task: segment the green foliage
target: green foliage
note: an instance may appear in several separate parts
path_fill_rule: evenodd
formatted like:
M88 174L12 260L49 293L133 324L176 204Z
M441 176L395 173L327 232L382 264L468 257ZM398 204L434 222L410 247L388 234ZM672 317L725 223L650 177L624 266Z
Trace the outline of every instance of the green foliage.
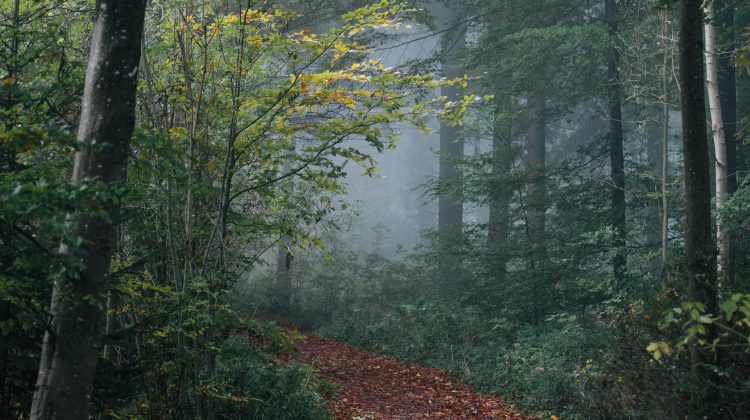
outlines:
M679 401L685 394L683 383L687 370L683 361L655 364L645 348L649 341L660 334L651 320L665 305L658 302L624 305L612 301L571 312L550 312L537 324L510 299L502 309L494 308L471 293L457 301L444 300L437 295L425 298L423 288L430 284L431 271L417 260L406 264L379 260L376 266L356 262L377 260L375 256L360 256L362 260L349 256L338 264L329 261L318 268L312 268L303 261L309 287L298 292L302 297L295 320L318 328L319 332L378 353L395 356L408 362L446 369L481 390L496 393L508 398L512 404L527 412L571 418L596 418L655 416L662 418L681 412ZM327 289L335 283L339 286L321 301L311 287ZM350 279L347 287L334 278ZM314 312L328 307L332 312Z
M234 285L262 265L264 252L284 238L297 250L321 247L320 234L334 225L345 173L354 165L370 176L376 169L373 155L394 147L396 139L392 124L405 123L424 127L423 118L432 113L458 119L475 97L449 105L440 99L421 102L419 98L430 89L462 81L435 81L431 75L406 74L390 69L371 56L373 33L397 29L408 8L398 2L382 1L355 8L344 4L320 33L305 27L315 19L293 9L239 6L217 1L150 1L140 73L136 128L130 152L126 183L112 186L93 178L74 185L69 182L73 154L81 147L106 149L106 143L77 144L74 137L93 12L90 2L21 2L18 17L13 14L13 1L3 1L0 84L0 332L2 340L0 417L16 418L29 409L52 283L64 272L75 273L85 266L85 257L75 251L85 240L74 235L69 213L101 214L103 209L90 203L120 204L121 210L110 277L112 285L107 301L107 330L93 401L97 415L129 417L328 418L314 375L307 367L279 364L269 355L290 350L290 340L283 331L250 321L230 298ZM238 338L249 330L252 340Z
M211 397L219 400L218 409L225 416L230 418L287 419L325 419L332 418L321 395L324 391L314 377L314 373L311 368L292 363L285 366L280 366L272 362L261 354L248 354L247 342L238 337L233 337L226 341L218 351L216 378L220 378L219 383L202 391L211 393Z

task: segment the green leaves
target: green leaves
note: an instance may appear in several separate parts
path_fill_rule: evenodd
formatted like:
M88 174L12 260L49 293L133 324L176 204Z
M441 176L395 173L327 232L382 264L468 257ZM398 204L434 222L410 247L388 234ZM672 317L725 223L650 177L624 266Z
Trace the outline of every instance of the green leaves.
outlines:
M674 353L679 353L692 343L713 348L726 345L733 346L737 345L750 347L750 294L733 293L730 298L719 305L720 312L716 314L706 313L706 306L700 303L688 301L666 311L661 323L662 329L678 328L679 338L671 342L667 341L652 342L646 349L658 361L663 355L670 356ZM710 332L712 340L708 341Z

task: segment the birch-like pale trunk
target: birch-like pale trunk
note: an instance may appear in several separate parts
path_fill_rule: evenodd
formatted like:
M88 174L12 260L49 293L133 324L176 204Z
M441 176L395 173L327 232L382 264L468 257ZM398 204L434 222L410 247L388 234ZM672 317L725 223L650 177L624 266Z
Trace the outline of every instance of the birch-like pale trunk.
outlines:
M728 196L727 151L720 95L718 72L718 57L716 43L716 35L714 5L712 0L705 3L704 9L706 16L706 21L704 25L705 44L706 80L714 147L715 185L716 194L715 205L716 211L720 211ZM719 283L725 282L727 275L727 264L730 248L726 227L721 217L717 214L716 222L717 226L716 237L718 250L717 263L717 271Z

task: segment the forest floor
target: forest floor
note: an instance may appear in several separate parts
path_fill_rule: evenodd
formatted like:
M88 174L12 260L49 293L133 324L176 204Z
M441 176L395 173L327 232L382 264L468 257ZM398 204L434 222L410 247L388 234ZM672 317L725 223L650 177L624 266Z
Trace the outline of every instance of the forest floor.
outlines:
M413 365L407 365L392 357L381 356L347 346L331 339L308 335L306 340L297 344L302 360L316 367L324 380L338 386L338 392L329 399L331 408L337 419L404 419L435 418L458 419L468 418L491 419L525 419L530 417L515 412L501 397L480 394L452 377L445 371Z

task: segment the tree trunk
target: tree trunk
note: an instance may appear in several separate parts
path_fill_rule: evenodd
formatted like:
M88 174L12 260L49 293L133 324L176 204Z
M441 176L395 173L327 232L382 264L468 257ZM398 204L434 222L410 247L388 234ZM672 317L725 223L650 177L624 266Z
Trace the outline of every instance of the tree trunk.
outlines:
M661 105L662 136L661 145L661 173L660 177L661 195L661 287L665 290L671 286L670 267L668 256L669 210L669 181L668 177L669 163L669 144L670 122L669 104L670 98L670 82L673 70L670 61L673 55L673 44L670 42L664 45L662 68L661 93L660 97ZM665 9L660 13L661 23L661 33L663 40L671 39L669 10Z
M63 243L59 252L81 258L86 267L75 273L65 273L55 282L50 311L51 317L44 340L39 371L30 415L31 419L88 419L89 402L99 349L108 281L107 276L114 246L115 228L119 218L119 203L97 201L86 203L83 208L70 216L84 244L78 249L72 249ZM105 2L101 0L96 5L97 15L92 39L83 98L81 117L77 138L81 148L75 155L73 183L96 179L110 186L124 180L129 143L135 120L135 94L146 1L138 0ZM86 209L103 208L107 217L86 214ZM108 143L107 147L89 147L93 142Z
M625 185L624 170L623 131L620 88L617 51L615 43L618 27L617 7L614 0L605 0L605 10L609 33L610 43L608 50L608 68L607 72L608 84L608 120L609 124L608 133L610 150L611 192L611 222L613 229L612 245L615 251L612 262L615 281L622 285L625 279L626 261L625 247L626 243Z
M654 195L654 199L649 199L647 204L646 241L649 247L654 246L659 246L661 243L661 230L654 229L655 226L661 226L661 216L660 211L661 197L659 197L661 190L662 150L663 132L661 112L660 106L649 107L647 119L645 123L646 146L650 184L649 189ZM655 255L651 260L649 264L649 272L654 280L660 279L662 270L662 260L659 255Z
M718 59L718 86L723 120L726 151L727 195L732 195L737 189L738 180L737 173L737 143L736 139L737 127L737 95L736 72L733 60L735 55L736 45L735 33L734 0L721 0L716 3L721 11L717 21L721 25L718 39L720 53ZM731 231L726 238L729 246L725 257L726 261L725 268L727 287L732 287L735 281L735 251L732 246L733 241Z
M733 60L736 53L735 24L733 0L724 0L717 2L721 9L722 13L717 20L720 24L721 30L718 37L719 42L718 73L718 81L727 154L727 192L731 195L737 190L737 161L736 148L737 114L736 71Z
M661 173L660 177L661 193L661 270L662 288L666 290L671 284L670 276L668 256L669 211L668 171L669 167L669 129L670 125L669 118L669 106L666 96L668 88L665 81L665 98L662 107L662 123L661 160Z
M546 205L547 198L545 165L546 157L546 131L545 98L538 92L533 92L529 98L527 144L527 163L528 169L527 192L527 212L528 234L530 242L532 268L536 270L540 269L546 258L545 229Z
M277 257L276 284L276 299L277 312L281 315L288 315L290 311L291 307L292 275L292 265L293 257L289 250L290 242L288 238L284 237L278 247Z
M681 0L679 47L680 55L680 80L685 193L685 222L684 226L685 254L690 299L706 305L707 312L715 314L717 307L716 262L711 219L711 198L709 158L706 130L703 61L704 46L702 29L703 25L702 0ZM709 352L700 348L694 340L689 347L693 369L693 380L691 406L694 415L698 416L710 410L713 378L705 363L709 362Z
M504 277L506 271L507 253L505 249L508 233L508 208L511 195L505 186L498 185L495 189L489 203L489 213L487 245L498 254L496 260L497 273L500 278ZM493 126L493 139L492 148L493 152L492 169L493 179L498 180L510 170L512 157L510 153L511 145L510 129L511 123L504 114L507 110L507 101L504 97L505 93L499 89L495 89L495 102L496 106L495 119Z
M441 260L441 273L450 284L445 284L450 288L455 286L454 282L460 265L460 259L450 250L462 242L463 202L442 186L438 199L438 230L441 241L441 247L446 254ZM453 185L460 180L460 174L454 162L463 157L464 147L464 142L460 132L460 127L441 121L439 134L440 142L439 180L441 186ZM442 73L446 78L450 79L461 76L461 68L458 55L465 45L464 27L460 27L446 31L446 38L443 42L445 46L440 62ZM444 6L437 4L435 15L440 30L449 29L453 24L455 14ZM446 97L448 101L456 101L460 99L460 89L457 85L441 87L441 95Z
M715 189L716 193L715 204L717 212L716 221L717 228L716 239L718 248L717 269L719 283L725 283L728 278L727 271L730 246L728 235L724 222L718 213L728 198L727 146L725 140L725 135L719 87L719 78L716 39L715 17L713 1L709 0L705 3L706 23L704 24L705 42L706 81L710 111L714 148L715 180Z

